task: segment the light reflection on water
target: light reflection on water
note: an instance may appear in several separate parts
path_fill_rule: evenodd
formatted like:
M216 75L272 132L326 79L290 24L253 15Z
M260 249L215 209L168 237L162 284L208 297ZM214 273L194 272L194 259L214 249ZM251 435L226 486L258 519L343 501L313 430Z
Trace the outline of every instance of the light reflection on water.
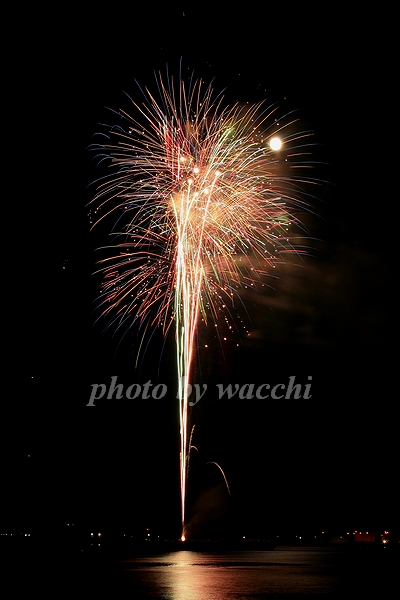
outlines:
M370 600L400 599L400 547L388 551L384 549L340 548L280 547L271 551L239 551L219 552L181 551L126 558L109 551L81 552L77 555L40 549L32 553L6 553L0 560L2 587L13 591L8 597L19 598L31 597L36 589L41 599L82 596L86 598L120 600L270 600L274 599L297 600L308 598L330 600Z
M336 580L334 554L311 549L300 551L278 551L231 552L223 554L212 554L204 552L182 551L170 553L156 557L137 559L125 563L123 569L131 584L139 583L143 598L158 598L164 600L238 600L242 599L251 600L282 596L313 597L331 595L335 588Z

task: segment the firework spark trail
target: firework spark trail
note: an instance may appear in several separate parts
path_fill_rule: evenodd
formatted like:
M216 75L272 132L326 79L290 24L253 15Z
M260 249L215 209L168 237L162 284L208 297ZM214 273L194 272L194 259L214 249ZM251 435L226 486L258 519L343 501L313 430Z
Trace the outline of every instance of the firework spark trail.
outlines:
M279 262L281 251L292 250L288 236L289 224L298 222L292 210L304 207L297 190L301 178L285 175L268 141L279 129L273 116L277 108L264 109L261 104L224 108L222 96L215 98L211 87L204 89L201 81L166 83L160 75L157 82L161 103L147 89L143 92L145 100L141 105L132 101L137 114L136 119L124 111L119 111L120 124L110 130L107 142L92 145L100 160L112 158L113 175L104 177L92 201L99 215L98 222L117 209L122 210L123 224L114 227L113 234L117 240L112 246L113 254L100 262L103 279L100 296L102 312L117 327L136 321L147 326L158 324L166 335L174 321L176 332L176 351L180 416L180 465L182 533L185 525L185 505L188 444L188 399L190 375L199 316L217 322L219 309L230 303L243 285L253 286ZM298 133L290 133L294 120L288 119L283 128L285 147L298 156L297 145L304 143Z
M219 464L214 461L209 461L209 462L205 464L211 464L216 466L220 471L223 477L228 493L231 495L231 493L227 479L225 474L223 470Z

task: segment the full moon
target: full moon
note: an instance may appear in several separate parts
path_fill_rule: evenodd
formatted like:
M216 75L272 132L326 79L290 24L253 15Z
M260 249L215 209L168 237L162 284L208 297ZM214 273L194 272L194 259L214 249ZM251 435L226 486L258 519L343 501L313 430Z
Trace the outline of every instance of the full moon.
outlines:
M269 145L272 150L279 150L282 146L282 142L279 137L274 137L270 139L269 144Z

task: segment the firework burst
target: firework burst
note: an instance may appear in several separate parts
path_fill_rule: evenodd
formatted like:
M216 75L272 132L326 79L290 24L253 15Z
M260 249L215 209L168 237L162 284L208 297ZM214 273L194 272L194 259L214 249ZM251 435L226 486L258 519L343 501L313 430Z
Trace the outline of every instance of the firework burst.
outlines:
M158 76L156 96L145 88L142 103L132 101L133 109L130 113L121 110L117 112L119 124L109 128L105 143L93 144L92 148L101 160L107 159L111 170L100 182L92 202L96 207L97 222L117 209L121 212L113 230L112 252L99 264L103 276L100 294L101 312L117 327L137 322L160 326L166 335L171 326L175 327L178 392L180 412L180 464L182 532L184 532L187 458L188 452L188 388L199 316L217 323L221 306L232 305L235 296L243 285L254 285L270 272L282 258L282 252L293 251L289 235L290 224L297 223L296 212L304 206L298 192L300 181L286 162L279 159L279 142L283 145L286 157L293 157L295 167L307 134L294 132L294 119L286 115L285 124L279 125L275 117L277 107L265 108L263 104L225 106L223 97L199 81L165 80Z

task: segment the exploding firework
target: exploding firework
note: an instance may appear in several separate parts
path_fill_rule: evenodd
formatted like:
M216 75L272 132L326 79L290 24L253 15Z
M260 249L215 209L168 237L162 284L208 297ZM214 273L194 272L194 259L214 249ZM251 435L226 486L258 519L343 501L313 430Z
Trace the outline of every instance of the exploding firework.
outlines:
M165 336L171 327L175 328L178 393L180 412L180 463L182 540L184 536L188 441L188 390L199 318L218 323L221 307L231 306L243 285L254 286L281 261L283 252L293 251L288 230L297 221L296 212L304 206L298 192L301 180L292 174L307 134L296 132L290 114L279 124L276 118L277 107L265 108L264 103L226 106L222 95L217 95L200 81L165 80L159 75L156 94L142 88L143 102L133 101L130 113L118 110L118 124L109 128L104 142L92 146L98 157L108 161L111 171L100 183L92 202L96 206L97 222L117 209L120 213L113 230L112 252L99 264L103 276L100 294L101 313L116 327L129 326L132 322L161 327ZM285 162L280 154L283 147L292 164Z

